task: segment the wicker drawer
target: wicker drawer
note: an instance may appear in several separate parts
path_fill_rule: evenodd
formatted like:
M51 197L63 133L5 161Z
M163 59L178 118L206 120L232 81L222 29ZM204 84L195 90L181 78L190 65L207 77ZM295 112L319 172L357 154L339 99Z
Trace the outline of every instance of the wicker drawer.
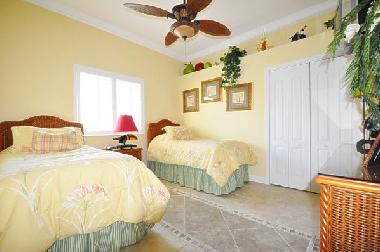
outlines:
M331 177L325 176L319 176L317 180L321 185L321 202L320 208L321 212L320 221L320 251L380 251L380 184Z

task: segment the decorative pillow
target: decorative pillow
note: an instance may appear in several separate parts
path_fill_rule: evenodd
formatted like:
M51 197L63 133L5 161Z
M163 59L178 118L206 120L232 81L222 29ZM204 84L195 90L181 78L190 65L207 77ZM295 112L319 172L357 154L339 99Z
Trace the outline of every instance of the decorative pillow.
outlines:
M39 153L61 152L73 150L79 148L80 146L77 140L77 137L75 131L70 132L58 133L35 131L34 130L32 140L32 152Z
M53 128L39 128L31 126L16 126L11 128L12 132L13 140L13 146L14 150L24 152L33 152L32 145L33 136L34 132L57 134L61 134L74 132L76 136L76 141L79 146L83 145L83 136L82 132L80 128L73 127Z
M188 128L180 126L167 126L163 128L170 139L179 140L190 140L194 138L192 131Z
M24 152L31 152L32 150L32 141L33 133L36 129L36 127L28 126L16 126L11 128L13 140L13 146L14 150Z

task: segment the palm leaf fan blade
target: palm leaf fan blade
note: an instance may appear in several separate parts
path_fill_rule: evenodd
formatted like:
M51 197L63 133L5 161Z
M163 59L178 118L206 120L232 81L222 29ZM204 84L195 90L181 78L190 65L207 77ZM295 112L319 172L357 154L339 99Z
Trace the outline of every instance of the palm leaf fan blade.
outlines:
M168 17L171 13L165 10L154 6L138 4L134 3L125 3L124 6L141 13L154 16L161 17Z
M165 45L168 46L174 43L179 37L172 33L173 32L168 32L168 33L165 38Z
M199 22L200 26L200 31L213 36L227 36L231 35L231 31L224 25L220 23L213 20L199 20L196 22Z
M188 0L187 3L187 8L192 11L192 12L197 13L201 11L207 7L212 1L213 0Z

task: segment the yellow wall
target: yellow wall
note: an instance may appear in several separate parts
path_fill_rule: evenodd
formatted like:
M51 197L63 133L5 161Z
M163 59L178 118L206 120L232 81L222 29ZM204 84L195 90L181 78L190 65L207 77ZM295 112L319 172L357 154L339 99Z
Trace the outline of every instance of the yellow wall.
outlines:
M309 19L287 26L275 31L266 34L270 47L275 47L281 45L290 43L290 38L295 32L300 30L304 25L308 25L307 26L305 33L308 37L316 35L327 31L323 23L332 18L336 14L333 12L325 13ZM256 46L261 39L261 34L260 36L250 40L244 42L237 45L241 48L245 49L249 55L257 52ZM223 55L225 50L223 50L192 61L196 63L200 61L206 62L209 61L213 63L220 61L220 57Z
M74 120L73 95L73 64L80 64L142 78L145 82L145 113L146 123L166 118L185 124L196 129L201 136L217 139L231 139L240 140L254 145L260 161L253 172L254 175L265 176L265 149L264 98L264 70L268 66L314 55L324 52L332 33L323 33L298 42L279 46L265 52L249 55L243 59L241 82L254 82L253 111L225 112L225 102L201 104L199 113L182 114L182 90L200 86L200 82L220 75L220 67L215 67L185 76L178 77L179 70L183 67L182 63L153 51L87 25L28 3L17 0L1 0L0 5L0 120L17 120L40 114L55 115L67 120ZM282 44L288 38L288 34L299 28L298 24L268 35L272 43ZM98 148L114 142L109 135L101 137L87 137L85 142ZM319 32L317 25L332 15L328 14L309 21L309 32ZM255 47L255 42L246 42L246 47L250 53ZM145 145L145 136L140 136L140 145Z
M265 119L265 71L267 67L317 55L324 53L329 42L332 38L332 32L326 32L309 38L277 47L264 52L249 55L242 59L242 75L240 79L240 83L253 82L253 109L249 111L244 111L226 112L225 93L223 90L223 101L221 102L200 104L200 112L188 113L183 113L183 121L185 125L191 127L202 137L217 139L230 139L239 140L254 145L258 158L258 163L251 174L262 177L266 176L266 141L265 134L266 130ZM200 87L201 81L213 78L221 75L221 70L219 66L214 67L197 72L192 73L178 78L178 86L179 88L177 97L178 101L182 103L182 91L185 90Z
M73 64L80 64L142 78L145 82L145 112L146 122L156 121L162 118L180 119L177 101L172 99L177 95L175 87L179 71L183 67L182 63L136 44L50 11L19 0L0 0L0 121L7 120L19 120L33 115L44 114L55 115L67 120L74 120L73 95ZM113 142L109 136L103 137L90 137L86 139L89 144L100 147Z

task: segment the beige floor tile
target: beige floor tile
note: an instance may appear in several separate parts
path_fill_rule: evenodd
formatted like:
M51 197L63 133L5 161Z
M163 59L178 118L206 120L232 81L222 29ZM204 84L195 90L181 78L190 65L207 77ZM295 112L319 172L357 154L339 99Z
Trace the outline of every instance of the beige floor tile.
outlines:
M284 242L278 234L271 229L265 227L260 229L250 229L232 230L233 236L239 248L240 252L250 252L254 251L261 252L286 252L291 251Z
M235 244L235 243L232 236L228 230L204 230L206 231L190 232L189 233L189 234L200 241L201 241L211 246L219 252L237 252L239 251Z
M176 251L185 252L198 252L206 251L212 247L218 251L242 251L306 251L309 244L310 238L287 232L282 228L294 229L307 234L319 235L319 195L285 188L254 183L248 183L243 187L228 195L217 196L182 187L176 184L163 181L172 194L162 224L168 223L171 228L165 228L166 232L155 228L140 242L130 247L121 249L122 252L147 251L159 252L163 251L168 252ZM254 220L239 215L239 212L254 215ZM188 234L192 240L185 240ZM281 225L278 228L274 229L274 225ZM237 210L236 215L232 210ZM187 194L186 198L183 193Z
M217 196L192 190L192 194L226 205L231 208L247 212L253 213L261 218L277 224L291 227L302 232L315 235L319 235L319 194L311 193L277 186L260 184L251 182L228 195L222 196Z
M186 245L179 250L179 252L207 252L207 250L203 249L200 248L196 246L191 244L188 244Z
M185 244L185 242L179 238L169 233L163 232L165 233L160 233L153 231L151 231L139 242L134 245L127 247L121 249L120 252L175 252L180 250Z
M212 229L223 230L227 230L228 228L221 213L217 208L209 206L205 204L195 200L187 199L185 205L186 209L185 216L185 228L186 232L199 231Z

